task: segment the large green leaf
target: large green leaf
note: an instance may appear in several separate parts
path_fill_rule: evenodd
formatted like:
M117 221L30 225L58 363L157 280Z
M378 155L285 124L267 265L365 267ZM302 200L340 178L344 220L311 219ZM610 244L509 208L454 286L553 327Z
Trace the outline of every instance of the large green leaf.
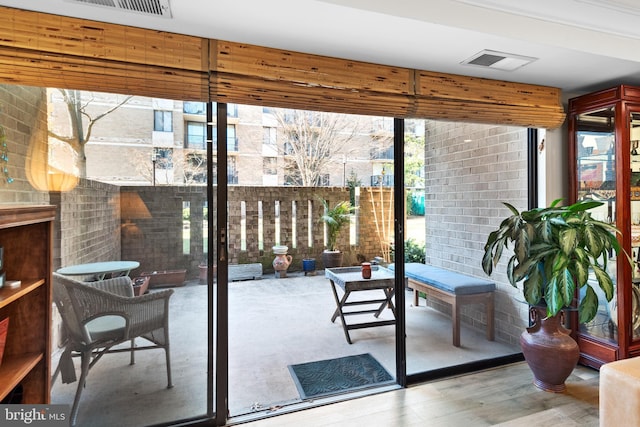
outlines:
M586 291L580 303L579 308L579 323L585 323L589 322L596 316L598 308L598 300L597 296L594 291L590 286L586 286Z
M504 205L511 210L512 213L517 216L519 215L519 211L512 205L506 202L503 202Z
M492 274L493 268L493 257L491 251L487 251L485 247L485 252L483 256L482 262L482 266L483 270L486 274L490 276Z
M562 306L570 306L573 300L575 292L575 285L574 280L568 268L564 268L561 274L558 275L557 283L562 299Z
M507 245L506 238L502 238L496 242L496 245L494 249L493 264L497 265L498 262L502 255L503 250Z
M506 274L507 272L507 277L509 281L512 286L517 287L517 281L514 276L514 271L515 267L514 267L516 260L515 256L512 256L509 260L507 267Z
M567 210L575 213L589 210L602 205L603 203L599 201L589 200L582 200L584 201L579 201L567 207Z
M520 262L517 266L514 264L515 268L513 272L514 281L518 282L524 279L529 276L531 271L537 268L538 261L532 257L528 257L524 262Z
M579 288L586 284L588 280L589 270L589 264L588 260L575 259L571 266L572 267L573 275L577 287Z
M533 305L538 304L543 296L543 282L542 277L537 268L535 268L528 277L523 283L523 291L525 299L528 303Z
M574 251L578 244L578 230L573 228L569 228L562 230L559 234L560 245L562 250L565 254L569 254Z
M602 239L602 233L598 232L598 230L591 225L587 225L584 231L584 235L585 249L593 255L597 257L601 254L604 249L604 245Z
M546 305L547 303L547 313L552 316L557 314L565 305L563 296L560 290L558 282L558 277L552 277L547 284L544 294Z
M521 262L527 258L529 254L530 238L529 234L525 227L519 230L517 238L515 242L514 252L519 262Z
M596 265L592 265L595 274L600 288L604 291L605 295L607 301L609 301L613 298L614 288L613 282L610 276L603 269Z

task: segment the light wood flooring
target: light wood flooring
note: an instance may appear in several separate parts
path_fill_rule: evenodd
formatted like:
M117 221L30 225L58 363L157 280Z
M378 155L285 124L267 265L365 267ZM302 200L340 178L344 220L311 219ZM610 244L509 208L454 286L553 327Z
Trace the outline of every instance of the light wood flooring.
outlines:
M526 363L522 362L498 368L373 395L241 424L244 427L317 427L321 426L360 427L391 426L395 427L416 426L468 427L485 426L520 426L524 427L557 425L568 426L598 426L598 398L599 372L579 365L567 381L567 392L558 394L541 391L532 384L532 375Z

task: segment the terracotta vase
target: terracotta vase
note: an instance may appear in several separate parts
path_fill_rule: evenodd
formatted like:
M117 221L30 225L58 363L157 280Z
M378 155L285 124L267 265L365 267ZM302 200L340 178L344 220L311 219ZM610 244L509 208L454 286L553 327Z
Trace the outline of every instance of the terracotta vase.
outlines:
M291 263L292 261L292 256L287 254L277 254L272 264L274 268L275 271L286 271Z
M534 375L534 384L539 388L545 391L556 392L564 392L566 388L565 382L576 366L579 358L579 348L575 340L569 335L569 331L562 326L562 312L552 317L546 317L546 307L531 307L530 312L534 324L523 332L520 339L521 346L525 359Z

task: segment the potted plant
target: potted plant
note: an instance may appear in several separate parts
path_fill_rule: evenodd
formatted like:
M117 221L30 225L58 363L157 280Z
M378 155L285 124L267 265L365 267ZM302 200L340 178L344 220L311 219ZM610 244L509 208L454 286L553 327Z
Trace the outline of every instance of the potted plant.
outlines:
M512 244L513 253L507 264L507 277L512 286L516 287L521 281L524 298L531 307L531 316L534 324L522 333L520 341L525 358L534 374L536 386L544 390L559 392L565 389L564 382L574 369L579 359L579 350L577 344L562 325L561 318L563 309L574 306L574 299L577 292L582 296L578 309L580 323L590 322L597 314L598 300L594 287L598 287L610 302L614 293L614 282L606 269L610 253L621 253L621 248L615 235L620 231L613 225L594 219L589 210L603 204L597 201L581 201L568 206L558 206L561 199L557 199L548 208L537 208L521 212L508 203L504 203L513 214L503 220L498 229L491 232L485 245L482 266L485 273L490 276L503 253L503 249Z
M336 247L337 237L344 226L350 223L351 215L356 209L349 201L341 201L331 208L326 200L321 199L323 206L323 212L319 219L327 225L327 247L323 252L323 263L325 268L338 267L342 265L342 261L343 253Z

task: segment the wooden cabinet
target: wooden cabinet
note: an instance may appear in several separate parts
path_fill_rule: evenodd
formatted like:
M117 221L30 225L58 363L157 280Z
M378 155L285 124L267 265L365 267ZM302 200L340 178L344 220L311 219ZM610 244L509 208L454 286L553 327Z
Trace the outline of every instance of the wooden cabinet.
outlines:
M7 280L21 280L21 286L13 289L5 285L0 291L0 320L9 317L9 326L4 355L0 369L0 400L5 399L17 385L22 385L22 403L50 403L50 362L51 356L50 335L51 323L52 243L53 223L56 209L52 206L22 206L0 208L0 245L4 250L4 269Z
M581 352L581 363L596 367L610 361L640 355L640 271L638 267L640 250L640 87L620 86L571 99L569 103L569 142L571 202L586 199L600 200L604 204L591 213L595 217L615 225L622 233L617 237L621 245L633 259L633 264L622 254L617 257L612 252L608 270L614 278L615 289L612 301L607 303L604 293L598 295L600 301L596 318L588 324L579 324L574 318L572 328L576 333Z

